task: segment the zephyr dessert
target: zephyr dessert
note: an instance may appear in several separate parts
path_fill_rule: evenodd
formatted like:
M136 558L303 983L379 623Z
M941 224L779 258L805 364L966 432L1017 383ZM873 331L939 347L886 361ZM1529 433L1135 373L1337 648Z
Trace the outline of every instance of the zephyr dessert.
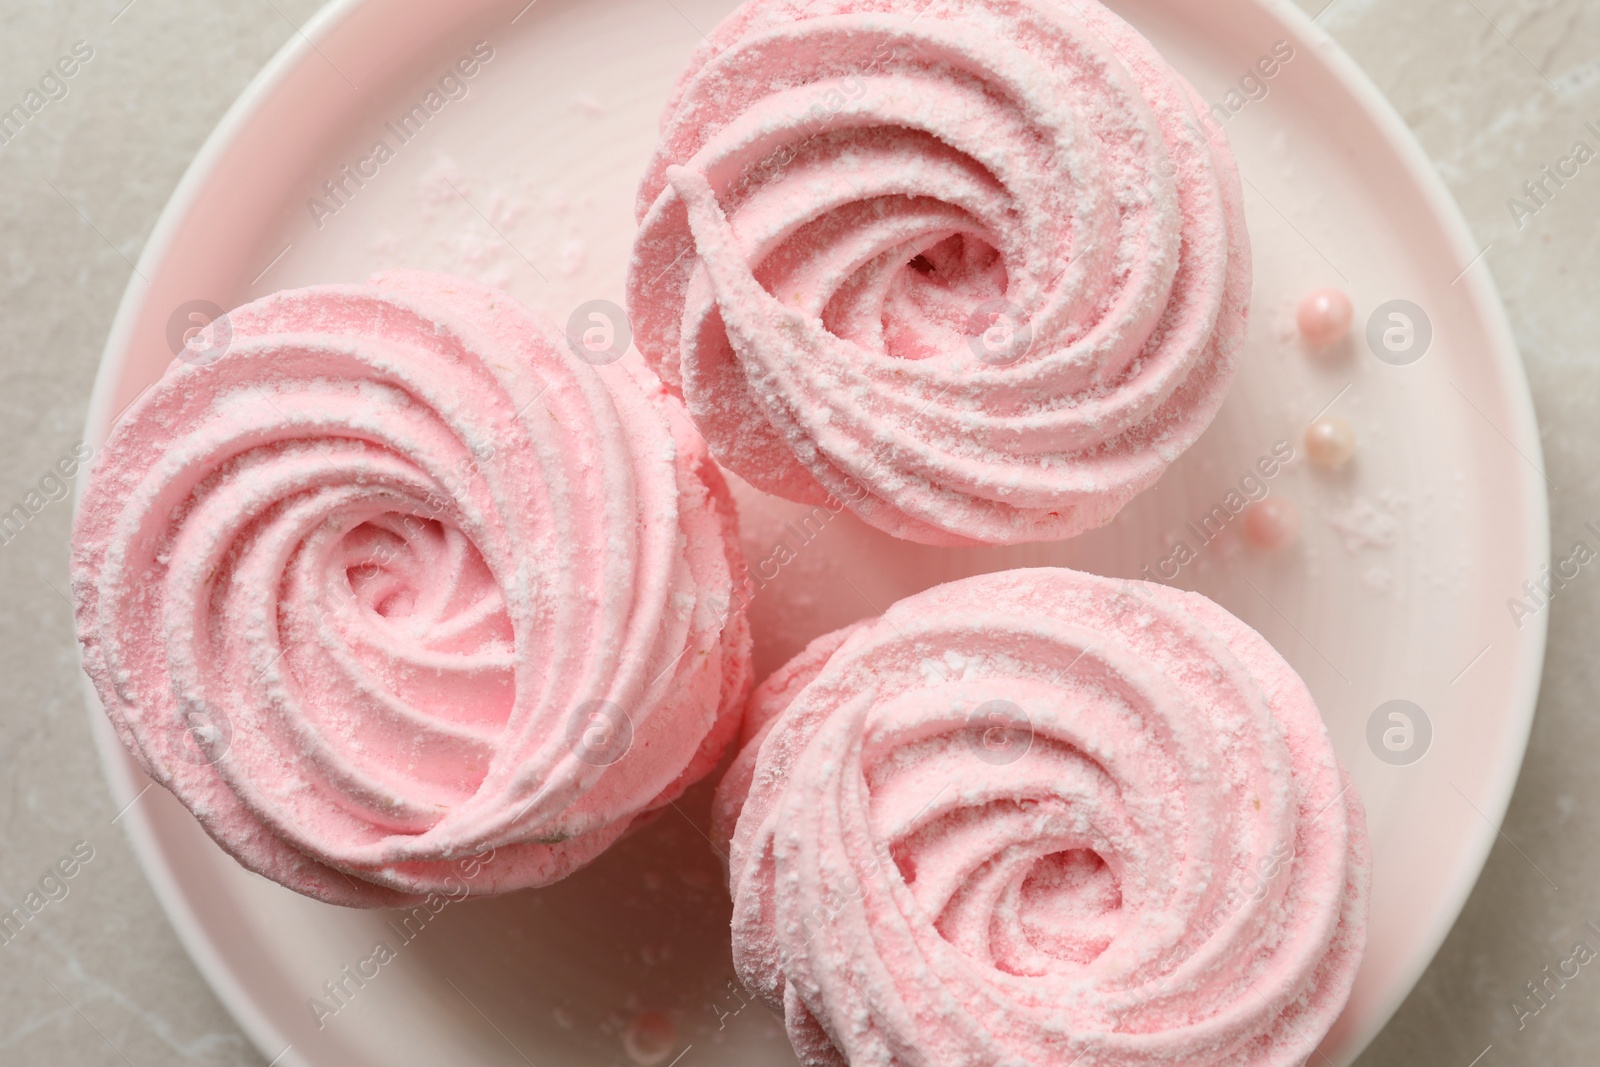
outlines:
M81 504L73 537L73 589L84 664L127 750L244 866L304 894L350 906L394 906L434 892L487 894L554 882L591 860L629 828L711 770L736 732L749 681L749 634L733 593L743 575L730 497L702 442L646 372L582 362L559 334L499 291L441 275L396 271L359 284L282 292L233 311L194 339L187 354L226 352L207 366L181 359L115 424Z
M807 504L842 501L865 522L898 537L931 544L1010 543L1066 538L1105 523L1192 444L1213 418L1233 377L1245 329L1251 274L1240 182L1226 140L1194 90L1140 34L1093 0L913 4L900 0L750 0L717 27L684 72L663 117L660 142L640 185L627 295L636 344L670 389L682 397L717 459L760 489Z
M1231 1065L1274 1067L1305 1062L1344 1006L1364 947L1370 865L1363 810L1303 682L1259 634L1201 595L1059 569L1030 569L959 580L900 601L881 616L819 639L755 691L745 745L717 793L717 830L729 844L734 960L742 982L782 1013L801 1062L814 1067L953 1067L958 1064Z

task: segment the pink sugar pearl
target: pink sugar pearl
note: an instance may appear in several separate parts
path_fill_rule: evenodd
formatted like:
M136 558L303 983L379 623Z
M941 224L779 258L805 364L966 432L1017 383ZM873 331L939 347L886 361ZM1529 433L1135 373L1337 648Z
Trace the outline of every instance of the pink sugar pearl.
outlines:
M1305 296L1299 306L1297 314L1298 329L1307 342L1316 347L1326 347L1343 339L1348 333L1353 318L1353 308L1350 298L1341 290L1329 287L1315 290Z
M1301 520L1297 508L1289 501L1279 497L1272 497L1253 504L1244 512L1244 530L1247 540L1255 547L1266 550L1280 550L1294 543L1299 533Z
M1304 438L1308 457L1314 465L1329 470L1336 470L1344 466L1354 455L1357 443L1356 432L1349 422L1336 416L1326 416L1316 420L1307 427Z
M624 1048L630 1059L641 1067L653 1067L664 1062L676 1046L676 1028L672 1020L660 1011L643 1011L628 1025L623 1036Z

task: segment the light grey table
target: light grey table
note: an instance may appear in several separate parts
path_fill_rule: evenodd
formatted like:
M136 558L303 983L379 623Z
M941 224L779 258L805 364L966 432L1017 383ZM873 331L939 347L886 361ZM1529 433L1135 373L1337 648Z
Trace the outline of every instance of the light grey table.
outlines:
M79 39L94 50L0 153L0 504L21 498L77 441L97 360L131 267L178 178L217 120L254 74L315 10L315 0L133 0L12 0L0 14L0 111L20 101ZM1534 390L1553 493L1553 532L1562 555L1600 506L1600 159L1587 165L1535 214L1517 219L1506 202L1581 139L1600 150L1600 72L1600 3L1571 0L1331 0L1301 0L1367 71L1414 129L1463 207L1506 302ZM0 897L19 898L74 851L93 853L22 935L0 946L0 1065L260 1065L173 936L120 831L90 740L65 589L70 503L51 502L0 551L4 633L0 658ZM1527 1003L1525 985L1570 955L1586 921L1600 922L1600 717L1595 708L1600 581L1590 568L1554 600L1542 699L1520 785L1489 863L1459 922L1421 983L1361 1063L1497 1067L1600 1064L1600 964L1583 968L1537 1016L1518 1017L1512 1002Z

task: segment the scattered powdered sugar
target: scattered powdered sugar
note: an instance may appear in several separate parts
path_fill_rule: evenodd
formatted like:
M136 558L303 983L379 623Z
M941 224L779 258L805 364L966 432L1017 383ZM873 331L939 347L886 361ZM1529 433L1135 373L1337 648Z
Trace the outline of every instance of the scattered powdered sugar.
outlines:
M1395 545L1401 526L1401 513L1405 505L1393 492L1384 491L1375 498L1358 497L1328 514L1328 522L1338 534L1347 551L1353 553L1369 548L1387 549Z
M515 180L503 182L480 173L468 173L452 155L442 155L418 177L411 197L420 226L415 234L404 237L390 229L379 230L368 243L372 253L390 261L402 261L467 277L504 290L516 279L536 272L540 280L577 277L587 265L590 249L580 220L591 203L587 196L576 198L554 189L534 198Z

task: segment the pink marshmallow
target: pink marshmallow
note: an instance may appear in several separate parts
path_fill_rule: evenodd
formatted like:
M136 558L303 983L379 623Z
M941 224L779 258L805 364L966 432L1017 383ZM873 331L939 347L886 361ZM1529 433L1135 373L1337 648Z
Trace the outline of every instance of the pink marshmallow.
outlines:
M801 502L842 501L873 527L927 544L1004 543L1061 539L1105 523L1195 441L1214 416L1236 368L1251 282L1240 182L1225 139L1197 95L1142 36L1099 4L1025 0L923 5L897 0L749 0L724 21L694 57L664 115L661 142L641 184L628 301L636 344L699 424L715 457L761 489Z
M728 490L698 437L650 375L625 363L596 368L577 359L560 335L500 291L443 275L393 271L368 283L285 291L237 309L192 343L211 345L231 329L223 356L205 367L179 360L114 426L75 520L72 581L85 667L125 745L148 774L172 791L242 865L311 897L352 906L392 906L432 894L486 894L551 883L590 861L633 824L710 771L736 732L749 680L749 631L735 594L743 573Z
M1364 949L1370 862L1363 809L1303 682L1260 635L1199 594L1061 569L1030 569L966 578L902 600L881 617L819 639L751 698L763 719L716 794L716 826L729 835L735 965L743 982L781 1012L803 1064L878 1067L1081 1063L1104 1067L1285 1067L1304 1063L1344 1007Z

